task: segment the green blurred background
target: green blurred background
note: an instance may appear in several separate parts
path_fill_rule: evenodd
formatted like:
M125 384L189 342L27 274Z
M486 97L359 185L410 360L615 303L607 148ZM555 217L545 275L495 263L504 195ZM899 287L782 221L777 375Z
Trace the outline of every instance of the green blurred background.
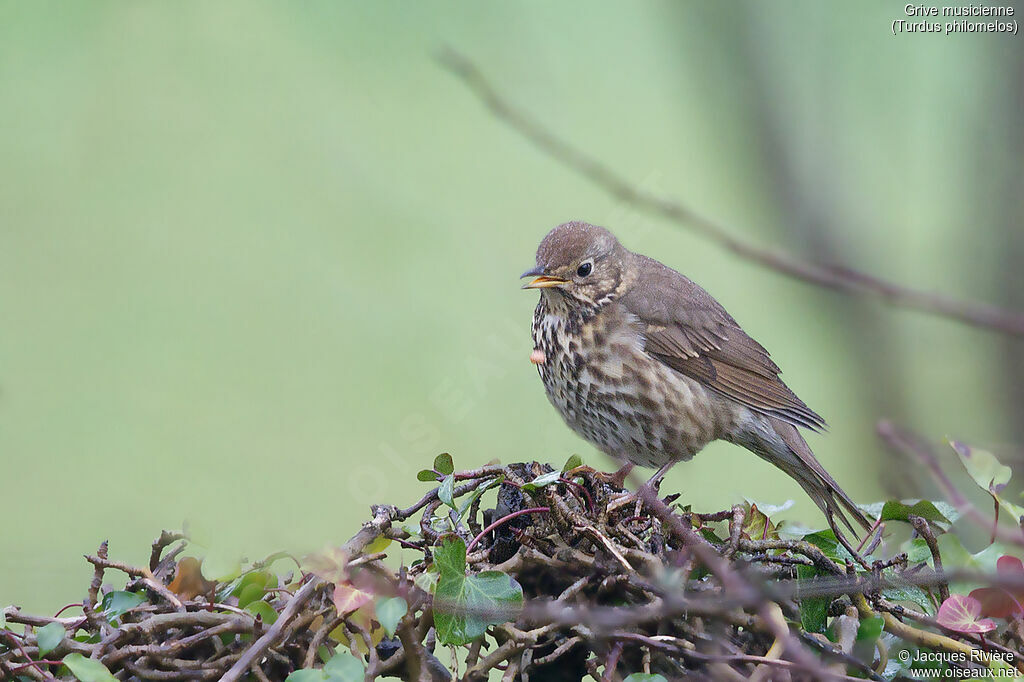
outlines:
M874 438L873 423L889 415L935 438L950 434L1014 457L1024 439L1021 347L989 333L816 290L738 260L692 234L626 206L549 159L495 119L434 58L446 44L470 56L507 97L644 188L678 198L752 241L959 296L1024 307L1022 200L1024 49L1013 35L891 35L903 5L891 2L462 3L6 2L0 3L0 418L3 508L0 601L45 611L83 598L91 572L81 556L109 538L112 555L140 562L157 531L191 521L213 534L219 546L256 556L281 548L303 553L349 537L374 502L410 502L425 490L414 474L442 450L453 453L457 467L536 458L559 464L575 451L597 466L613 466L568 430L546 400L529 358L529 323L537 294L520 291L517 278L548 228L575 217L607 225L631 248L658 257L704 285L773 353L790 385L831 423L831 432L809 440L831 472L859 501L915 492L905 470ZM816 524L822 519L792 481L746 451L720 443L671 473L667 484L700 509L720 509L740 499L797 500L792 516Z

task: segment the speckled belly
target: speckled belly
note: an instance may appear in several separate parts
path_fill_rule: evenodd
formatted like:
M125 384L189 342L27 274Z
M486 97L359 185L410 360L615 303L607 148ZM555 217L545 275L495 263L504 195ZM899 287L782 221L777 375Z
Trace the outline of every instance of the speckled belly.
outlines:
M608 314L604 311L579 320L545 311L539 305L533 329L535 346L544 351L545 361L538 366L549 399L573 430L611 456L643 466L658 467L670 461L689 459L709 442L721 436L733 417L728 405L698 383L678 373L645 353L642 346L643 340L626 314Z

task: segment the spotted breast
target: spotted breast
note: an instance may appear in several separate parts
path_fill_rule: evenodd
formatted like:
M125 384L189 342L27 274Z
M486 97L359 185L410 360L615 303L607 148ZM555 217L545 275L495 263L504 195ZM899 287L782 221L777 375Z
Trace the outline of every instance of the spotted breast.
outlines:
M532 327L534 346L544 354L538 369L550 401L574 431L610 456L647 467L659 467L671 461L688 460L709 442L720 437L734 418L734 410L715 393L654 359L644 351L644 341L639 320L615 301L594 307L565 305L561 295L544 292L535 310Z

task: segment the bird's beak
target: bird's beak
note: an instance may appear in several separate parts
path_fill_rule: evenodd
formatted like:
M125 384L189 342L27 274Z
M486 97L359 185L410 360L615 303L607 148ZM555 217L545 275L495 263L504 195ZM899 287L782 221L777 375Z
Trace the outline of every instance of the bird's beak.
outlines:
M533 289L558 287L568 282L568 280L556 277L549 276L544 274L543 268L537 267L524 272L520 277L520 279L527 277L534 277L534 279L521 287L524 289Z

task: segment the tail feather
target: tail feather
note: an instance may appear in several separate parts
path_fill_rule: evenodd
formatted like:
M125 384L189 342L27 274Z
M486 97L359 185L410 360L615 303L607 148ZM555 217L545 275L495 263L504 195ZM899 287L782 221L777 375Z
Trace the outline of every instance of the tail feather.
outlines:
M872 523L817 460L807 443L793 425L779 419L768 417L771 425L790 451L791 457L774 457L771 461L797 481L831 522L832 518L838 518L856 535L857 533L846 514L868 531L872 528Z

